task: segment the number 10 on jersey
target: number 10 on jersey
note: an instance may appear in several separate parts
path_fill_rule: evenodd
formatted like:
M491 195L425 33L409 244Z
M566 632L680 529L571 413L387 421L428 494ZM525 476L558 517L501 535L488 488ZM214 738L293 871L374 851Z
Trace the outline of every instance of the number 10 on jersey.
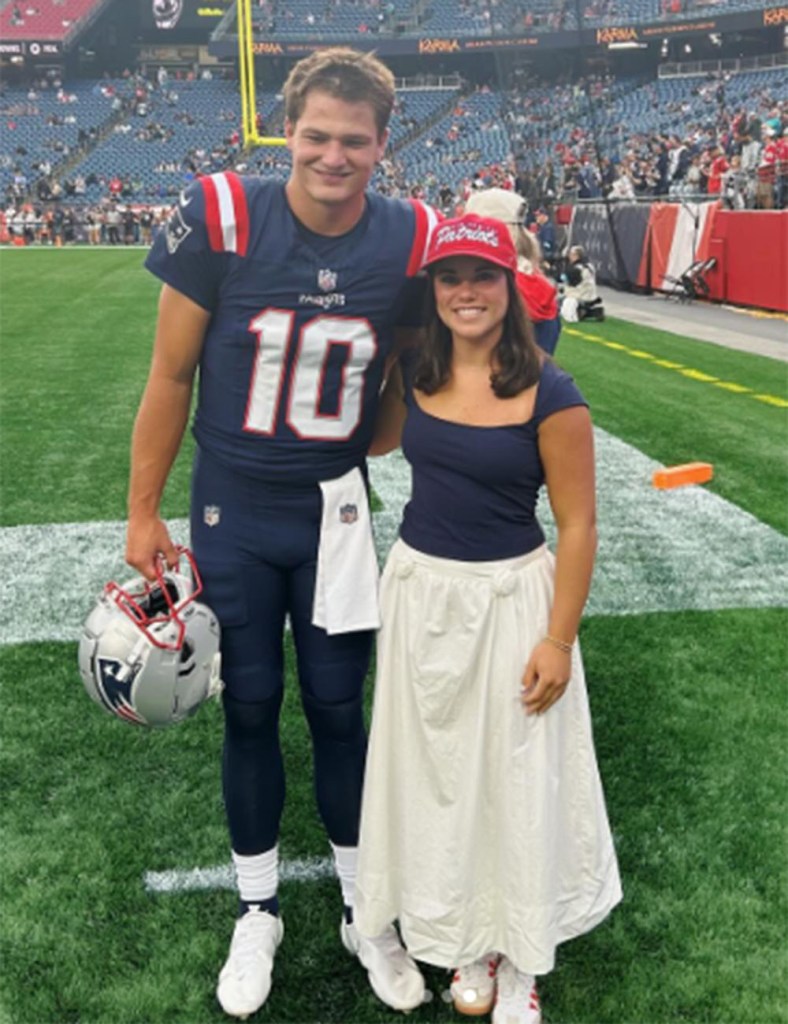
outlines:
M274 433L283 396L286 402L285 419L296 434L305 439L344 441L351 436L359 424L362 413L366 371L377 352L376 336L368 320L319 315L305 324L298 337L294 338L295 312L268 308L251 321L249 329L257 337L257 347L247 403L244 425L246 431L266 435ZM342 368L336 411L329 414L320 412L329 356L333 346L346 346L347 354ZM284 379L290 348L295 342L297 349L291 366L289 388Z

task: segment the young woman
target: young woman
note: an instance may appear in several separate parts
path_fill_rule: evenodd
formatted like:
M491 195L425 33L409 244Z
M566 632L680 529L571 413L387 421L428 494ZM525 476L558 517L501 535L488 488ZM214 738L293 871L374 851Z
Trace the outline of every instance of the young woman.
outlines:
M456 970L451 988L456 1009L468 1015L493 1011L494 1024L536 1024L540 1019L535 976L552 970L556 945L595 927L621 898L619 876L595 756L577 630L590 583L596 543L592 426L585 401L570 378L536 347L515 282L517 255L507 228L499 221L467 214L437 227L426 260L432 286L427 344L392 370L380 411L372 453L381 454L401 442L413 474L412 496L383 576L376 693L364 792L355 914L358 930L373 936L397 918L405 944L416 959ZM537 493L545 482L559 532L555 557L548 551L535 512Z

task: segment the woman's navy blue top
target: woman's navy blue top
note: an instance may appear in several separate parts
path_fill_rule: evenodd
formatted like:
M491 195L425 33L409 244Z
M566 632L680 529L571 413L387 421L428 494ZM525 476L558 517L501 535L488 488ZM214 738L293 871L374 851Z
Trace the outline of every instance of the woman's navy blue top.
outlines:
M399 536L410 546L432 556L465 561L488 561L517 557L534 549L544 542L544 534L535 514L538 492L545 479L538 446L538 427L549 416L563 409L587 404L571 377L548 359L543 365L532 418L521 424L501 426L470 426L435 417L421 409L413 392L411 360L403 360L402 366L407 414L402 437L402 450L412 469L412 496L405 509Z

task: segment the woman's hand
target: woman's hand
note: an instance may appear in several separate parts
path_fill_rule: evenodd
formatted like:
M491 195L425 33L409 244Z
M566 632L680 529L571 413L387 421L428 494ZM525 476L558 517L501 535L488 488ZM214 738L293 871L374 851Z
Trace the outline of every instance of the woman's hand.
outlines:
M568 685L571 673L571 653L563 651L546 640L542 640L534 649L526 667L523 678L522 701L528 715L543 714L562 697Z

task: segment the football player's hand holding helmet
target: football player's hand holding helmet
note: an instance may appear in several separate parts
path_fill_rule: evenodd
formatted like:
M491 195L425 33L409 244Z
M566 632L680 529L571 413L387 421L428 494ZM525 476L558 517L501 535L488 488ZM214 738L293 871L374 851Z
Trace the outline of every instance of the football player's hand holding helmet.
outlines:
M154 727L174 724L193 714L206 699L221 692L218 620L207 606L196 600L203 588L191 551L178 547L175 568L158 563L155 584L139 577L122 586L110 581L84 624L78 651L80 673L89 696L107 711L125 721ZM181 569L183 560L189 565Z
M157 516L147 516L135 515L128 518L125 559L128 564L141 573L146 580L152 581L156 580L161 560L171 569L177 566L179 559L179 550L173 543L165 523Z

